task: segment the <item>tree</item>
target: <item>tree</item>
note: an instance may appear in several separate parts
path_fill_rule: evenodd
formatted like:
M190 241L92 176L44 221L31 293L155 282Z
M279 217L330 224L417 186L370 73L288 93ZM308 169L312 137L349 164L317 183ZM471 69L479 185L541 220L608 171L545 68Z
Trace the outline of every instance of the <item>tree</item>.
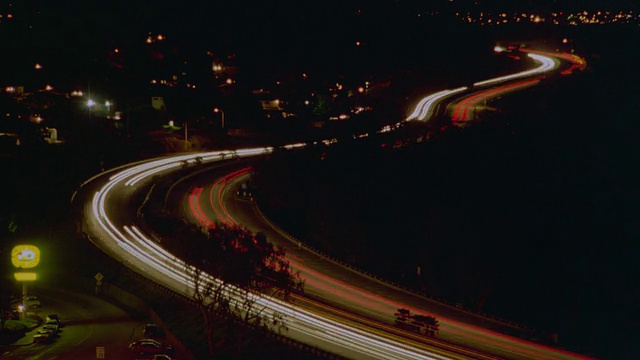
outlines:
M284 250L270 243L263 234L254 234L242 227L219 224L207 229L185 223L181 232L181 249L183 258L187 260L189 273L195 288L193 298L203 317L210 355L223 345L225 339L215 339L214 329L225 320L229 320L241 323L236 332L236 351L241 353L246 329L250 327L276 331L287 330L282 314L267 314L264 307L260 302L260 296L276 297L287 300L292 291L302 291L304 285L299 274L291 269Z
M0 223L2 227L2 231L0 231L0 234L14 234L17 230L18 226L17 224L15 214L14 216L13 214L8 217L0 217Z
M330 100L329 95L321 93L322 94L317 94L316 98L316 102L314 106L312 111L314 115L321 118L325 118L328 116L330 109Z
M12 291L12 287L9 280L5 275L11 273L5 267L7 263L3 263L1 267L3 276L0 276L0 331L3 331L6 321L12 317L11 301ZM6 217L0 217L0 243L0 255L8 259L9 247L10 241L8 241L16 232L18 227L15 215L11 215Z
M13 288L7 276L0 276L0 332L5 331L5 325L6 321L13 318L15 308L12 307L14 304L12 300L14 299L13 295L11 291Z

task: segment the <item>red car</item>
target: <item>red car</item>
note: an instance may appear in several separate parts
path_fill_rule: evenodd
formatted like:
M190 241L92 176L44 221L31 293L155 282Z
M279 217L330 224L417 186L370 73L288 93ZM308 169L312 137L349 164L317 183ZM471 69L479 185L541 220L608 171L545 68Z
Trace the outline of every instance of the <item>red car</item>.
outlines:
M129 344L129 349L133 352L137 353L141 355L152 354L170 354L174 352L174 349L172 345L163 344L163 343L156 341L145 339L146 340L135 341Z

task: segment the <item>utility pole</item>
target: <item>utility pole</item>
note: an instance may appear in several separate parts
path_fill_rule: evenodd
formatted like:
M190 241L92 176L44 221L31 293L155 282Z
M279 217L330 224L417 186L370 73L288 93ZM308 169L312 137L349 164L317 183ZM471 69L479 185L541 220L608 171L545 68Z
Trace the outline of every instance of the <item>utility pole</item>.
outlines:
M185 121L184 126L184 143L185 151L188 150L188 121Z

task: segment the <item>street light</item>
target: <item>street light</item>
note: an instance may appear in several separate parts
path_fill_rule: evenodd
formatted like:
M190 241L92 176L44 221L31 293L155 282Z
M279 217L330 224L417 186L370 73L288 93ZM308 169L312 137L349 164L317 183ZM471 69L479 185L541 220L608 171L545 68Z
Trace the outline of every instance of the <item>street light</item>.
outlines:
M91 121L92 117L92 109L96 104L96 103L93 99L89 98L86 104L89 110L89 121Z
M225 125L225 118L224 111L216 107L215 109L214 107L214 112L216 113L220 112L221 114L221 128L224 129Z

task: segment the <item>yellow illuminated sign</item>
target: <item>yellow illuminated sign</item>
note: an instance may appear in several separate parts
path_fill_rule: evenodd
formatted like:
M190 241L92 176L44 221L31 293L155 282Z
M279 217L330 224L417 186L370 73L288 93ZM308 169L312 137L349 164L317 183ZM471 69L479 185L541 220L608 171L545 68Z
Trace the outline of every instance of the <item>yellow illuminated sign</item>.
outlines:
M12 264L17 268L21 268L25 269L30 268L37 266L40 260L40 250L36 246L30 245L16 245L12 250L11 256Z
M37 277L37 274L32 272L18 272L14 273L14 276L17 281L35 281Z

